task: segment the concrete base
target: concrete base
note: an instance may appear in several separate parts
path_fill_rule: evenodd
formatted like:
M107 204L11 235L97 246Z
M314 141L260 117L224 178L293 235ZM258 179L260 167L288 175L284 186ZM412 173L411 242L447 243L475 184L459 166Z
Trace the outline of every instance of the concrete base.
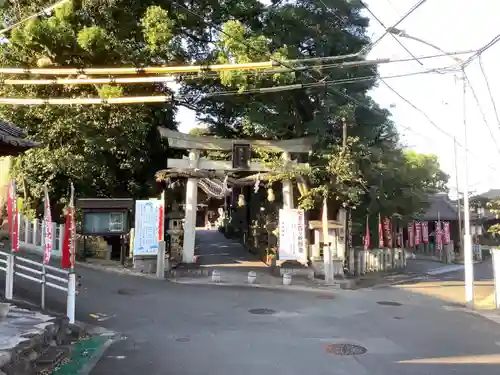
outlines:
M344 261L341 259L333 259L332 262L333 262L334 274L335 278L344 278ZM311 267L314 271L315 276L325 276L324 264L323 259L320 260L314 260L312 263L312 267Z
M134 268L133 266L134 271L138 272L151 274L156 273L157 260L157 256L149 257L139 257L139 256L134 258Z
M283 277L283 275L288 274L297 277L305 277L313 281L315 274L314 269L303 265L297 262L286 261L278 266L280 276Z

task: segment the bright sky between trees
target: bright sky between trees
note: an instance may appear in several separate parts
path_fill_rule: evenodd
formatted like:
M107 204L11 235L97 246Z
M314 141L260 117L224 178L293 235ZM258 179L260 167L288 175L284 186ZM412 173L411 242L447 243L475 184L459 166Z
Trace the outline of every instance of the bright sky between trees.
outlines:
M490 0L477 0L473 2L465 0L429 0L398 26L409 34L431 43L448 52L477 49L486 44L500 32L497 14L500 9L500 4ZM468 128L469 168L469 189L478 193L500 186L500 125L495 114L486 84L477 60L465 69L480 104L480 111L470 88L465 100ZM386 80L398 93L428 115L436 125L455 138L460 144L464 145L463 106L462 83L454 74L431 73ZM420 152L438 154L443 169L451 176L449 187L452 195L456 195L456 188L453 152L453 139L437 130L424 116L383 85L379 85L371 94L380 105L391 109L395 123L404 126L399 128L406 145ZM365 0L366 6L387 26L393 26L418 0ZM423 65L415 61L381 65L378 72L383 77L456 65L455 61L449 57L422 60ZM495 61L500 61L500 42L482 54L482 61L493 96L500 111L500 76L495 66ZM372 50L368 58L390 57L394 59L411 57L391 35L386 35ZM398 38L414 56L426 56L440 53L430 47L416 41ZM198 125L194 112L181 107L176 117L180 124L180 131L187 132ZM459 190L463 191L464 149L457 146L458 158ZM368 34L375 40L384 33L384 28L372 18ZM490 128L484 123L481 109Z

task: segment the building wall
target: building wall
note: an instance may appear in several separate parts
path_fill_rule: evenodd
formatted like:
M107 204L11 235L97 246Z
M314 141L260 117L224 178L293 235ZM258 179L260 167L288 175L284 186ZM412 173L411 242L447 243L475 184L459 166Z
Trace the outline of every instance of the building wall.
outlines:
M10 173L13 159L10 155L5 157L0 157L0 230L2 230L4 226L4 221L6 218L6 205L7 201L8 185L10 177Z

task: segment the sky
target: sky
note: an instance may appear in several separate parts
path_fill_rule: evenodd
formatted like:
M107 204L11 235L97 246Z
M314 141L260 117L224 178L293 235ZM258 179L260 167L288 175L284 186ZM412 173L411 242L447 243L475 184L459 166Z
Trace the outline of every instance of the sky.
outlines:
M391 110L393 119L401 134L403 144L419 152L436 154L444 171L450 175L450 194L456 196L458 178L458 190L463 193L465 186L464 112L467 125L468 159L468 183L469 191L480 193L500 186L500 124L497 118L477 59L465 71L478 100L478 105L469 86L463 101L463 83L456 74L444 74L432 73L386 80L398 93L426 114L440 128L450 136L444 135L425 116L380 83L370 94L382 106ZM497 14L500 9L500 4L490 0L477 0L472 3L468 0L428 0L397 27L408 34L429 42L448 52L475 50L485 45L499 33ZM368 7L386 27L394 25L406 11L416 4L418 0L364 0ZM416 61L379 65L379 72L382 77L457 65L451 56L421 60L423 65ZM482 62L494 98L500 111L500 77L494 61L500 61L500 42L482 54ZM369 52L368 59L382 58L403 59L412 57L391 35L387 35ZM419 42L396 36L415 57L439 54L436 50ZM195 113L182 107L177 114L181 132L187 132L197 125ZM384 33L384 28L372 18L368 32L373 41ZM455 168L453 136L457 141L457 174ZM465 59L471 54L456 57Z

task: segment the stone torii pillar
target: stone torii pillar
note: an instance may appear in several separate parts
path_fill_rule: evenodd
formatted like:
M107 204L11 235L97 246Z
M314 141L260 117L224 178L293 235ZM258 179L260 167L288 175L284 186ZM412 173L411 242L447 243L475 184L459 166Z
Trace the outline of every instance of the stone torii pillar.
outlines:
M291 181L289 180L283 180L282 183L283 205L283 209L293 209L294 207L293 192L293 186ZM283 152L282 154L282 158L284 161L284 165L286 169L287 165L291 162L291 156L289 152Z
M187 178L186 193L185 212L184 229L183 252L182 259L183 263L195 263L194 251L195 247L196 225L197 203L197 199L198 187L196 178ZM200 151L198 150L189 150L189 160L190 168L197 168Z

